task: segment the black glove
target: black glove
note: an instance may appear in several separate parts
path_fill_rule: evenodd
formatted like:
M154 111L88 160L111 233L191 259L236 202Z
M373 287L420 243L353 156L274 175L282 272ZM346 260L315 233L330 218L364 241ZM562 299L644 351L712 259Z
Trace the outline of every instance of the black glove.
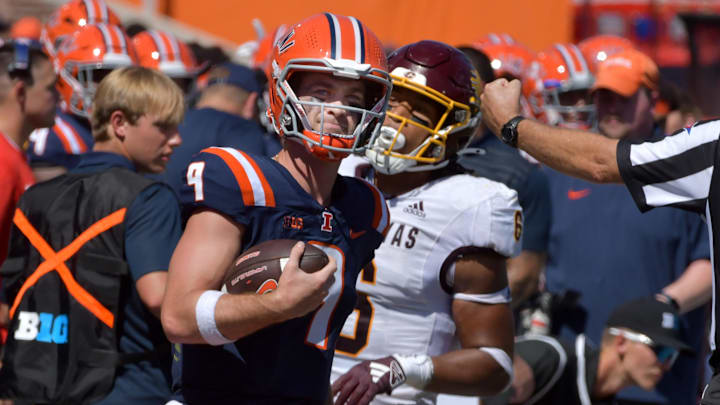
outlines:
M336 380L332 385L332 395L337 398L334 402L335 405L364 405L369 404L376 395L380 393L385 393L389 394L394 388L404 383L406 379L404 371L396 359L391 356L380 358L381 359L363 361L352 368L345 374Z

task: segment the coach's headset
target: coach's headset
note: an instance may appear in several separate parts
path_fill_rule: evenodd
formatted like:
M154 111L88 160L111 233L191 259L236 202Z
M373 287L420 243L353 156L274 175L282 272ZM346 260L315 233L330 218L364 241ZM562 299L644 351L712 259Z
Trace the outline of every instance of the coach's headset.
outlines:
M16 38L18 39L6 40L0 39L0 53L5 52L12 52L12 57L10 62L7 67L8 74L13 79L19 79L32 82L31 68L32 52L43 52L42 44L39 41L25 38Z

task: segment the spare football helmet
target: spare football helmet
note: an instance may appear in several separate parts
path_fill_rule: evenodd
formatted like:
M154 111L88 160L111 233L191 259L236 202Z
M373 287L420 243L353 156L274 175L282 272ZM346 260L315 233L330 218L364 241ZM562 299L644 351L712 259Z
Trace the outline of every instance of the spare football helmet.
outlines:
M54 56L57 48L64 39L77 30L82 28L88 24L98 24L103 23L121 26L120 20L117 16L107 5L104 0L72 0L58 8L51 16L49 20L42 30L41 39L49 55Z
M597 73L597 69L598 65L606 60L610 56L620 52L634 48L633 44L628 39L611 35L598 35L586 39L582 41L577 45L587 62L590 70L593 74Z
M485 54L489 59L493 69L497 78L503 77L509 79L518 79L522 80L525 70L528 66L534 57L533 52L523 45L515 41L512 37L507 34L489 34L472 44L474 47Z
M170 33L158 30L147 30L136 34L132 39L138 58L139 65L161 71L176 82L184 93L188 93L196 76L201 70L190 47Z
M589 97L589 91L594 81L594 77L591 73L587 62L576 45L568 44L556 44L546 50L539 53L526 72L526 79L524 83L524 93L528 99L534 114L551 125L559 125L564 127L586 129L592 128L595 124L596 110Z
M398 115L389 110L386 115L400 124L398 128L383 126L379 136L373 139L366 152L366 156L377 171L386 174L395 174L407 171L421 171L438 169L447 165L450 157L447 149L448 137L467 129L467 138L460 147L467 145L480 117L479 109L480 80L477 72L462 52L455 48L440 42L426 40L401 47L391 54L388 61L394 88L402 88L416 93L439 106L442 113L439 120L429 126L415 120ZM426 131L428 135L422 143L412 150L404 153L399 152L405 145L405 137L402 132L407 126L414 126Z
M115 25L99 24L89 24L77 31L63 41L57 51L55 61L58 78L57 88L62 98L61 105L64 110L83 117L89 118L92 101L97 85L107 73L116 68L137 64L137 56L132 43L123 29Z
M312 16L288 28L284 35L274 45L268 69L269 93L270 104L267 113L276 132L290 140L302 142L315 156L328 160L339 160L351 153L362 153L372 137L379 132L382 125L392 84L387 69L387 60L381 43L374 34L356 18L324 13ZM360 107L325 103L317 100L309 101L300 100L291 85L291 79L300 72L320 72L339 78L362 80L366 85L366 102ZM333 133L322 128L314 130L307 117L306 108L319 108L324 117L326 109L341 109L360 117L353 133Z

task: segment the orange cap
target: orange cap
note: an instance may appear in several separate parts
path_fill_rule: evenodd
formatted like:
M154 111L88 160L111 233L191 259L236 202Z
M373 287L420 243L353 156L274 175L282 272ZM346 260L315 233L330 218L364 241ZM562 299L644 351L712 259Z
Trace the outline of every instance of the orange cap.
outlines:
M33 17L23 17L12 25L11 30L11 36L13 39L22 38L27 38L35 40L39 40L41 33L42 27L42 23L37 18Z
M647 56L641 52L633 49L629 49L613 55L600 64L592 90L593 91L604 88L626 97L631 97L639 90L642 85L653 90L658 90L659 73L657 65Z

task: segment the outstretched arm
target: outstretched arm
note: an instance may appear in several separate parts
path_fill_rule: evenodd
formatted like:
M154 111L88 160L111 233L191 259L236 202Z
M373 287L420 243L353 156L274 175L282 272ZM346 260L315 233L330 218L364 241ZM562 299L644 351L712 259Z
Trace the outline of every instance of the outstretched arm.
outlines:
M587 131L573 130L549 126L527 118L518 124L518 147L524 150L544 164L568 175L599 183L622 182L617 162L616 150L618 141ZM486 85L481 97L483 121L494 134L499 137L502 126L515 116L520 115L519 102L521 83L516 80L509 82L505 79L499 79Z

